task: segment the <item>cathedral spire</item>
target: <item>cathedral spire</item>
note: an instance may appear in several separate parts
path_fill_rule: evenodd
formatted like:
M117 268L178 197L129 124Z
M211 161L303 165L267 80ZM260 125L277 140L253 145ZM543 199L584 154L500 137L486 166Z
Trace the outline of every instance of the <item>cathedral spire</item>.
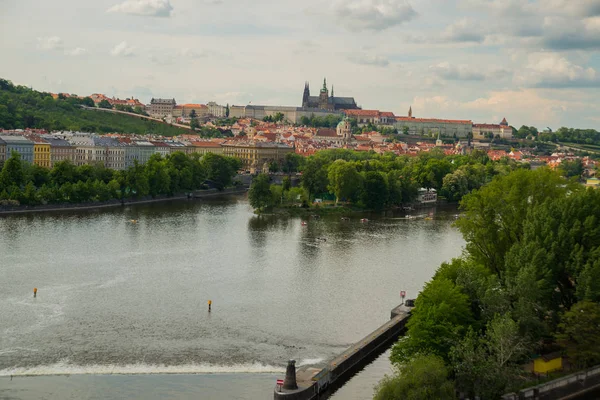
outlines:
M332 84L331 97L334 97L334 87Z
M411 118L412 118L412 106L410 106L408 113L408 117Z
M324 78L323 86L323 90L326 91L327 89L326 78Z

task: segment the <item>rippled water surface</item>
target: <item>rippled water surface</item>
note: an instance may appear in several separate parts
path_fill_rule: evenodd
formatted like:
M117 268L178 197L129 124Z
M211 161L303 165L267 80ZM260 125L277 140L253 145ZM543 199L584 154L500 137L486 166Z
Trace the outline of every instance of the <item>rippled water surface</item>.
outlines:
M17 398L36 398L39 389L74 387L74 392L58 392L57 397L90 398L137 397L123 390L127 387L173 388L172 398L186 398L186 390L200 390L209 399L211 387L226 398L252 398L271 397L274 376L284 370L286 359L295 358L300 365L316 363L330 358L389 319L390 309L399 303L399 290L405 290L413 298L441 262L460 255L463 239L451 225L455 211L437 211L433 220L405 219L400 216L369 216L369 223L361 223L358 217L345 222L336 217L311 220L303 227L299 218L254 216L245 199L236 197L222 200L179 202L88 212L0 217L0 394ZM22 377L18 375L55 375L59 374L101 374L76 377ZM199 376L136 376L149 373L212 374ZM212 313L207 312L207 300L213 301ZM129 374L123 377L105 376L114 373ZM33 287L38 287L37 299L32 296ZM77 396L78 389L92 390Z

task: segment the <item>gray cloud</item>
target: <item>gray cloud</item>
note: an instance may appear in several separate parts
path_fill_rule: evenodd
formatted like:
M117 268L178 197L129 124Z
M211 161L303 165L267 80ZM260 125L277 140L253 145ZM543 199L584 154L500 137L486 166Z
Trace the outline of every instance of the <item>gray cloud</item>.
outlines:
M62 40L60 37L56 36L52 36L50 37L39 37L37 38L38 44L38 48L39 48L43 50L59 50L63 49L64 45Z
M133 48L134 47L130 47L126 41L123 41L111 49L110 53L112 56L117 57L124 56L122 57L132 56L134 55Z
M389 60L382 56L372 54L362 53L352 53L347 55L347 60L353 63L361 65L375 66L380 67L385 67L389 65Z
M527 64L518 74L515 79L517 83L528 86L538 88L573 88L600 87L600 76L594 68L590 67L584 67L573 63L565 57L555 53L536 53L529 55Z
M356 0L352 1L342 0L338 0L333 7L335 15L341 24L352 30L366 30L381 31L411 20L417 16L416 12L410 4L405 0Z
M141 16L164 17L170 17L172 12L173 8L169 0L126 0L125 2L113 6L108 9L107 12L125 13L128 14Z
M430 70L434 72L438 76L443 79L447 80L470 81L482 81L486 78L485 74L479 71L473 69L466 65L453 65L447 62L444 62L436 65L430 66Z
M447 27L442 34L442 40L450 42L473 42L480 43L484 41L486 34L483 28L471 20L466 18L464 18L452 24Z
M557 50L589 50L600 49L600 19L591 19L587 21L575 22L569 20L559 19L553 19L547 23L546 32L542 40L542 45L546 48Z

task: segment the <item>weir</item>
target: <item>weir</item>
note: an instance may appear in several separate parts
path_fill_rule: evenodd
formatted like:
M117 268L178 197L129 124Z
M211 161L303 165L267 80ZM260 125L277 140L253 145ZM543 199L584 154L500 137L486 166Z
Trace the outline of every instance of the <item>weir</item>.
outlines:
M276 385L274 393L274 400L308 400L317 398L333 386L338 387L350 379L355 371L371 362L375 353L388 346L404 334L406 325L411 313L411 307L401 305L391 310L391 319L329 362L323 368L307 367L302 367L296 373L294 361L290 360L283 385ZM289 385L291 379L290 374L295 371L295 385ZM413 304L409 299L406 303Z

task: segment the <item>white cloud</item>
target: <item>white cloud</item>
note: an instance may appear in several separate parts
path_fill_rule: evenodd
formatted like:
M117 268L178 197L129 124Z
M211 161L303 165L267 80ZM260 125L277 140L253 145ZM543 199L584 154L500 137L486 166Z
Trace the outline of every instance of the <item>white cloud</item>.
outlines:
M116 57L121 56L131 56L135 53L133 53L133 48L128 45L126 41L123 41L115 46L110 52L111 55Z
M347 55L347 58L350 62L361 65L367 65L372 66L385 67L389 65L389 60L383 56L361 52L362 53L352 53Z
M50 37L39 37L37 38L38 44L38 48L39 48L43 50L59 50L63 48L64 46L63 42L61 38L57 36L52 36Z
M468 18L463 18L449 25L442 33L442 39L446 41L455 42L476 42L480 43L484 41L485 37L484 28L480 26L472 20Z
M67 50L65 52L66 55L75 56L80 56L85 55L89 53L87 49L79 47L73 49Z
M334 13L340 23L351 30L369 30L380 31L406 22L416 17L417 13L409 3L405 0L338 0L333 6Z
M164 17L170 17L173 10L173 8L169 0L126 0L125 2L113 6L108 9L107 12L125 13L128 14L141 16Z
M448 62L444 62L428 67L441 78L448 80L475 81L480 81L485 80L486 77L485 74L467 65L453 65Z
M527 86L551 88L582 87L600 87L600 76L595 69L590 67L586 68L573 63L566 58L556 53L535 53L530 55L524 69L519 73L515 79L516 83Z
M193 58L203 58L208 57L209 53L203 50L198 50L187 48L182 48L178 53L178 55L182 57Z

